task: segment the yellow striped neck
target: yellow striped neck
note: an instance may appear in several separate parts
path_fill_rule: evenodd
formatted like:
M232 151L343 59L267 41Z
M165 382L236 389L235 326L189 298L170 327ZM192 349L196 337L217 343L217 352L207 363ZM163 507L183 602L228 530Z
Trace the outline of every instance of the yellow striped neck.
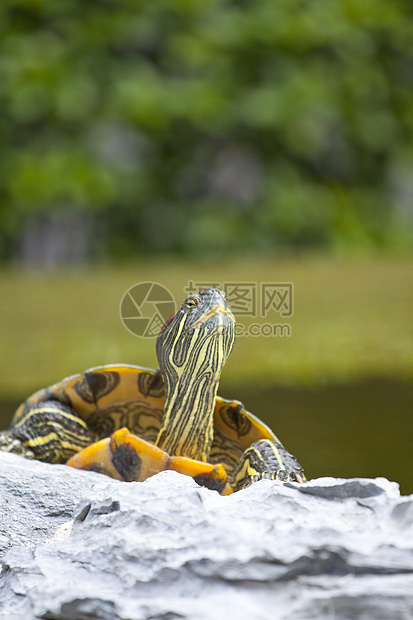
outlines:
M184 456L204 462L208 461L213 438L213 414L218 385L219 376L213 381L206 378L189 386L185 380L176 384L171 394L167 397L163 422L156 444L171 455Z
M220 375L235 340L235 320L221 293L215 289L208 289L199 294L200 300L197 307L189 309L182 306L175 316L165 325L158 338L157 345L157 352L160 369L164 379L166 396L163 422L156 443L161 448L173 456L184 456L204 462L208 460L212 444L214 427L213 414Z

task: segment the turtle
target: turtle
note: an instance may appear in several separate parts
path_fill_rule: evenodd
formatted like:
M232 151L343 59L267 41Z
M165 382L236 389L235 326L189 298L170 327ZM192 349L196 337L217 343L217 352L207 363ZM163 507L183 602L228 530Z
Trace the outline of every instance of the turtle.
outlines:
M200 485L216 490L225 495L244 488L263 478L305 483L303 470L296 460L283 446L272 430L238 401L221 398L217 393L221 372L234 344L236 322L224 292L212 286L204 290L186 297L176 313L161 328L155 344L159 369L117 364L94 367L80 374L70 376L47 388L37 391L19 406L14 415L10 428L0 433L0 450L51 463L64 463L75 468L99 472L124 481L142 481L160 471L171 469L190 476Z

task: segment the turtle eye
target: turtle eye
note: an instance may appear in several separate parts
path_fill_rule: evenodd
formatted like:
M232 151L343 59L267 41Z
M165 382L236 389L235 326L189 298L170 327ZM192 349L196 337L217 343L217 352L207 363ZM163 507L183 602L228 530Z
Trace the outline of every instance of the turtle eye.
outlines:
M188 297L188 298L184 300L183 304L187 309L191 309L194 308L199 305L199 301L197 298L193 297Z

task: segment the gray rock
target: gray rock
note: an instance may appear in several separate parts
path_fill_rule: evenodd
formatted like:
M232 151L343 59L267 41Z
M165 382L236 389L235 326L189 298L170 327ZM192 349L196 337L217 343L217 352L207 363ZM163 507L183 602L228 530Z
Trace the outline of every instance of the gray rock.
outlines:
M227 498L198 486L192 479L168 470L141 483L122 483L95 473L29 461L14 455L0 454L1 515L0 530L1 570L0 581L0 616L7 618L41 618L58 620L114 619L277 620L332 619L393 620L413 618L413 496L401 497L397 485L383 478L346 480L327 478L313 480L304 485L264 480Z

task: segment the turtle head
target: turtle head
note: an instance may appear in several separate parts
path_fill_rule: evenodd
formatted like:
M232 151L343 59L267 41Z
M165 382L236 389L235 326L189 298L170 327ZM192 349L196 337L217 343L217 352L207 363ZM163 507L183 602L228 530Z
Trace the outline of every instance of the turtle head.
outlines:
M212 441L212 415L220 374L233 346L235 338L235 319L222 291L215 288L207 288L199 293L186 297L175 315L170 318L161 329L157 341L156 349L160 370L164 379L166 396L164 422L157 444L171 454L188 456L203 461ZM196 441L184 443L190 428L197 430L199 435ZM202 431L204 426L208 426L208 431Z
M217 361L212 353L216 348L220 353L220 357L224 357L224 364L231 351L235 338L235 318L225 298L225 293L215 288L209 288L196 294L186 297L177 312L162 327L157 340L156 350L161 372L168 375L168 367L172 366L178 375L187 364L191 365L202 357L212 368Z

